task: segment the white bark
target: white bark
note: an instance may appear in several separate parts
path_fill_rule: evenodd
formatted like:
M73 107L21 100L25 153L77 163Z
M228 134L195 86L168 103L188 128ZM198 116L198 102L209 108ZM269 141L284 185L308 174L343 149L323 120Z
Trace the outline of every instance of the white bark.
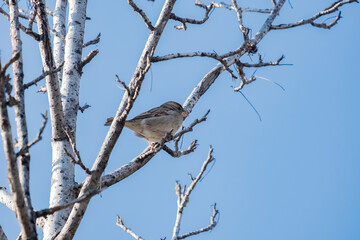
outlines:
M66 35L66 16L67 0L57 0L56 5L54 10L53 23L53 28L59 35L64 36ZM55 35L54 38L54 58L56 67L60 67L58 66L64 61L65 42L62 38ZM61 86L62 74L62 69L58 74L58 79Z
M13 211L15 211L15 208L13 198L11 194L4 189L0 189L0 203L4 204L7 207Z
M76 123L79 104L79 91L81 74L80 63L81 65L82 51L86 13L87 0L69 0L69 10L68 31L66 37L65 57L66 61L63 70L63 78L61 86L61 93L63 101L62 103L65 115L66 128L72 132L74 137L76 130Z
M81 71L79 67L81 62L84 31L86 15L86 8L87 0L78 1L69 0L69 10L68 31L66 35L64 59L66 59L63 70L63 74L61 84L61 89L62 103L65 119L65 127L70 133L75 140L76 133L76 124L79 101L79 89L80 85ZM53 142L53 164L52 181L50 197L50 207L63 205L73 200L76 196L72 190L75 183L75 179L74 164L65 152L65 148L70 153L72 153L72 148L68 139L64 139L58 142ZM65 223L72 208L67 208L49 216L44 229L44 239L50 239L53 235L61 230ZM61 58L61 53L58 52L58 57ZM58 47L62 44L59 41ZM63 62L60 58L59 62Z
M52 144L52 160L53 158L52 167L51 188L50 197L50 201L49 206L52 207L65 204L71 201L76 197L74 191L72 191L74 184L74 166L69 159L64 150L65 149L71 149L70 143L66 140L62 141L54 141ZM70 212L71 208L66 208L66 209L56 212L53 214L48 216L43 231L44 235L44 239L51 239L53 235L57 232L59 232L65 223Z
M110 154L117 140L121 133L128 112L128 102L136 100L136 94L140 89L146 73L150 67L150 60L159 41L162 33L167 23L176 0L166 0L154 29L150 34L144 49L134 73L133 77L130 83L130 90L133 95L131 101L129 94L125 94L116 114L114 119L120 119L117 121L113 121L111 126L102 146L94 164L91 170L93 174L88 176L84 182L79 195L80 196L97 187L102 173L103 173L107 165ZM58 239L72 239L79 225L88 206L89 200L75 204L65 225L58 237Z

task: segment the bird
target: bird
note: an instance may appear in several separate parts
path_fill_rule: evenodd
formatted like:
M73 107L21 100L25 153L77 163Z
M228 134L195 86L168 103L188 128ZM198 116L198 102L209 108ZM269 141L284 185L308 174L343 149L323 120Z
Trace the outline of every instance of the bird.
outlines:
M183 108L179 103L172 101L168 101L161 105L138 115L132 119L125 122L125 127L129 128L135 132L135 135L148 141L150 145L152 150L154 149L153 142L158 142L164 138L167 133L171 132L172 135L179 129L187 115ZM114 118L112 116L106 120L105 126L110 126Z

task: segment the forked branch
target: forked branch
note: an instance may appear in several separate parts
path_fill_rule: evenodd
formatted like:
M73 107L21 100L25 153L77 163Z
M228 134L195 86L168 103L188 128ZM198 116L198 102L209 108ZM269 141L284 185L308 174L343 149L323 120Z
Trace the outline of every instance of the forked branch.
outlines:
M146 13L135 4L132 0L128 0L128 4L132 7L134 11L138 12L138 13L141 17L146 25L150 31L153 31L154 29L154 27L151 22L146 15Z
M214 159L212 153L214 149L210 146L209 152L207 158L203 164L199 173L195 178L191 177L192 181L190 185L187 189L182 187L177 181L176 184L175 191L178 198L177 203L177 212L176 219L173 231L172 240L184 239L184 238L188 237L208 231L212 229L216 226L217 222L215 219L219 211L216 208L216 204L214 204L214 209L210 225L206 227L183 235L179 235L181 222L183 211L187 204L191 193L194 189L199 181L202 177L209 163L211 163Z
M42 125L35 139L25 147L19 150L18 154L17 152L16 155L17 157L25 153L26 152L34 145L42 139L42 135L48 120L47 111L45 111L43 115L42 113L42 116L44 120Z
M213 208L213 213L211 217L210 218L210 224L206 227L181 235L176 238L179 239L184 239L188 237L192 236L205 232L212 230L217 224L218 220L215 218L218 216L219 212L216 208L216 203L214 203Z
M277 30L282 29L286 29L301 26L306 24L310 24L315 27L329 29L332 27L340 20L341 16L341 12L340 11L337 17L336 17L334 21L329 24L321 23L314 23L316 22L314 21L323 16L328 15L337 11L341 6L355 2L359 2L356 0L350 0L344 1L340 0L333 3L327 8L317 13L310 18L301 20L293 23L285 24L273 25L272 24L271 29Z
M76 154L77 160L76 159L72 154L68 152L66 148L64 148L64 150L67 156L69 156L72 161L74 164L78 164L87 174L91 174L92 173L84 164L81 158L80 152L77 150L76 143L73 138L70 132L69 131L64 129L64 131L67 136L73 151Z
M214 7L212 2L209 6L207 6L203 4L199 1L198 1L194 4L196 5L204 9L205 9L205 15L203 19L199 20L187 18L184 18L180 17L173 13L171 13L170 18L170 19L181 22L183 24L180 26L175 26L176 29L182 29L187 30L187 28L186 23L199 25L205 23L209 18L209 16Z
M137 240L145 240L139 236L132 230L125 225L122 218L118 216L117 217L117 221L116 225L123 229L123 230L129 234Z

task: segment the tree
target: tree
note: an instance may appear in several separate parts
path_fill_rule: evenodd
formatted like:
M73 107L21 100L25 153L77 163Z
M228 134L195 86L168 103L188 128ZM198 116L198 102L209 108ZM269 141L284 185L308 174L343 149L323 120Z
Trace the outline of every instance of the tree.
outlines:
M196 142L190 143L187 150L179 150L180 137L191 130L199 122L206 120L205 110L197 115L190 114L200 98L206 93L223 72L228 73L237 85L233 87L233 91L242 93L243 87L262 77L248 69L281 65L285 58L280 55L275 60L267 61L257 52L267 52L266 48L262 49L260 43L267 34L284 29L297 27L308 24L318 28L332 28L340 19L339 8L356 1L340 1L324 4L322 12L311 8L312 13L306 19L290 23L279 14L286 0L270 1L265 4L266 8L240 8L235 0L228 4L196 2L196 6L205 13L201 20L179 17L186 14L174 0L170 0L155 4L162 9L156 17L151 8L144 10L130 0L129 4L141 17L148 29L149 34L134 72L121 69L105 69L113 75L119 70L118 85L124 89L122 99L115 115L115 119L105 137L97 140L101 147L97 154L89 154L86 145L80 147L78 130L81 126L78 116L79 109L82 113L89 105L81 105L79 99L80 79L84 80L87 64L96 69L94 57L99 53L97 49L89 51L86 57L83 51L100 41L100 35L88 43L84 40L85 28L87 16L87 1L57 1L53 11L46 8L44 1L31 1L32 9L31 13L18 9L18 3L14 0L7 2L8 11L2 10L2 14L10 21L12 56L1 68L1 127L4 151L8 166L9 187L12 193L1 188L1 202L16 212L23 238L36 239L38 232L34 222L43 229L45 239L72 239L81 223L92 197L135 173L162 150L175 157L188 154L196 149ZM145 94L141 90L145 77L151 73L150 68L157 62L186 57L204 57L217 62L216 66L205 75L186 99L183 106L192 120L198 117L199 121L191 121L176 136L168 136L152 150L148 147L139 155L110 173L104 174L111 155L122 131L125 119L136 102L137 98ZM44 120L34 141L29 139L28 130L29 122L25 108L33 108L27 102L35 98L31 86L44 78L47 85L39 90L47 93L50 117L51 135L47 140L51 139L52 161L50 200L49 206L42 210L35 210L30 195L29 175L30 155L34 145L42 139L48 116L43 114ZM221 43L216 46L210 46L211 50L185 53L177 53L171 54L163 49L157 49L161 44L160 39L165 39L164 30L172 19L180 24L176 28L181 31L193 28L193 24L207 24L219 11L227 11L223 16L234 13L231 17L236 20L239 31L232 38L236 38L236 47L229 50ZM31 82L24 82L25 56L27 49L22 46L22 38L34 38L30 44L38 44L43 70L41 76ZM262 15L263 21L254 27L243 15L250 13ZM103 98L104 93L99 91L97 96L86 96L98 112L101 105L95 106L94 99ZM15 112L14 123L9 118L8 107L13 107ZM179 224L175 226L173 239L178 239ZM14 144L12 131L16 123L16 144ZM128 158L123 148L117 157ZM75 169L79 166L85 173L79 172L76 180ZM174 151L165 143L175 141ZM217 211L214 207L212 222L216 222ZM166 97L175 96L176 90L172 89ZM106 61L117 61L118 56L114 55L112 59L102 59ZM222 53L211 51L218 45ZM181 186L177 185L177 195L181 196ZM91 137L85 132L84 144ZM53 26L51 31L48 18L52 18ZM7 74L11 65L13 70L11 77ZM119 218L118 224L127 229ZM213 159L210 151L207 160ZM195 183L199 178L190 177ZM117 96L123 93L117 88ZM24 91L30 96L24 99ZM182 211L177 211L179 220ZM207 28L203 25L197 30ZM167 29L169 34L175 30ZM256 57L259 61L250 61ZM201 58L195 61L207 61ZM99 122L91 126L99 126ZM85 125L92 121L86 120ZM238 39L239 32L242 39Z

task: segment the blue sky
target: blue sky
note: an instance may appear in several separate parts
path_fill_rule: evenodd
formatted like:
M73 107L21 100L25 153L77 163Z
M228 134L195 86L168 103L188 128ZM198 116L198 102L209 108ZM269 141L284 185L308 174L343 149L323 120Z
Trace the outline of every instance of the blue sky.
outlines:
M341 9L343 17L331 31L308 26L270 32L257 47L267 61L274 60L285 54L284 62L294 65L260 68L255 75L270 79L282 85L285 91L274 84L260 79L245 87L243 92L261 115L262 122L251 107L239 93L233 92L231 86L238 84L225 71L200 100L184 125L188 124L211 109L208 119L183 139L184 148L194 139L198 139L199 145L195 153L178 159L172 158L162 151L144 167L128 178L93 198L74 239L134 239L115 225L117 215L122 216L126 224L145 239L170 238L175 220L176 207L175 180L188 185L190 181L187 173L197 174L207 155L210 143L214 148L215 165L196 188L184 213L181 234L208 225L212 210L211 205L216 201L220 214L219 225L212 231L192 239L275 239L298 240L302 239L353 240L360 238L360 130L359 59L360 25L359 4L352 4ZM92 39L101 31L101 43L84 50L84 55L96 47L100 54L84 68L80 92L80 103L92 106L78 117L77 144L86 165L91 167L107 131L103 124L107 117L114 115L123 93L115 81L115 73L128 84L149 33L141 18L123 1L107 1L108 5L100 5L95 1L89 1L87 13L92 20L86 22L85 42ZM213 59L192 58L153 63L129 118L169 100L184 102L194 87L216 63ZM241 43L242 35L238 29L236 14L225 9L215 9L207 23L201 26L189 26L187 31L175 30L173 21L169 21L154 55L178 52L204 51L222 53L237 48ZM35 209L45 209L48 204L51 170L50 125L44 132L44 140L31 149L31 192ZM136 156L148 145L125 128L112 154L106 174L118 168ZM276 23L286 23L309 17L330 5L332 1L294 1L285 4ZM41 112L48 108L47 96L36 92L34 87L27 91L27 110L30 138L34 138L41 125ZM30 81L41 74L41 61L36 43L27 36L23 36L25 81ZM0 223L10 239L15 239L19 232L14 213L0 205ZM0 16L0 41L1 59L4 63L12 55L7 21ZM200 18L204 14L190 2L178 1L173 11L180 16ZM154 23L163 1L137 1ZM256 33L267 15L244 13L244 24L253 28L252 34ZM0 167L0 186L8 186L4 156L1 148ZM265 1L238 1L241 6L268 8L273 3ZM76 181L81 182L86 175L78 168ZM258 60L256 56L242 57L244 61ZM254 70L249 68L245 73L250 76ZM51 0L49 6L54 8Z

